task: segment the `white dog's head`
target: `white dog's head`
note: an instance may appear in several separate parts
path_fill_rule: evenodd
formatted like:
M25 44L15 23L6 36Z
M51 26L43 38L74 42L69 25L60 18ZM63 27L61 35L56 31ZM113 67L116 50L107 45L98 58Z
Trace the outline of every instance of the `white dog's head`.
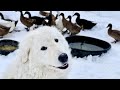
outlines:
M49 68L56 70L63 71L67 70L70 66L70 62L71 58L70 50L69 46L67 42L63 36L57 29L58 28L45 26L43 27L41 27L33 31L29 32L28 36L27 37L24 41L20 43L20 49L19 49L21 53L21 57L20 55L21 60L23 63L27 63L29 62L33 64L36 64L37 66L42 65L48 66L46 67Z

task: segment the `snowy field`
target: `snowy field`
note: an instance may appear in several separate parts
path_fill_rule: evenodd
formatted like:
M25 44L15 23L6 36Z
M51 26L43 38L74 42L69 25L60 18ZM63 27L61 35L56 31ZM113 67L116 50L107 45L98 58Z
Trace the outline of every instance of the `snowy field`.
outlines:
M120 11L62 11L60 12L64 12L66 18L68 15L72 15L76 12L78 12L81 14L81 18L82 18L93 21L97 23L98 23L92 30L88 30L82 31L78 34L81 35L97 38L106 41L111 44L112 48L106 53L101 56L102 57L94 56L89 56L85 58L74 58L73 62L72 69L68 76L69 79L120 79L120 42L119 42L115 44L111 43L111 42L115 40L107 34L108 29L106 28L109 23L112 23L113 27L113 29L117 29L120 30ZM16 32L10 33L3 38L4 39L10 39L19 41L19 42L24 39L24 37L27 33L25 29L24 28L25 26L21 24L20 19L19 21L20 14L19 12L9 11L1 11L4 15L5 18L9 18L15 20L19 20L18 24L17 25L16 30L21 30L21 32ZM16 51L6 56L4 56L0 55L0 75L3 73L9 63L15 63L11 61L15 58L16 54ZM40 16L38 11L29 11L33 14L32 15ZM76 16L75 15L73 19L72 17L72 22L75 23ZM58 13L54 11L53 14L54 14ZM26 16L27 18L27 15Z

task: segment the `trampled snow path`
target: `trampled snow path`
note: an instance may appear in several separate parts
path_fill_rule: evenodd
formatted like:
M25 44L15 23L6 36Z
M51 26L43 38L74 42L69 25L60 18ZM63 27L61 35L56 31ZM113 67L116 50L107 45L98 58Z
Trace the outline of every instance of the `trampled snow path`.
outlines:
M114 39L110 37L107 33L107 28L108 23L112 23L113 24L113 28L118 29L120 30L120 12L118 11L77 11L81 14L81 18L83 18L94 21L98 23L96 27L95 27L91 30L90 31L86 30L87 31L82 31L78 34L81 35L93 37L104 40L110 43L112 46L111 50L108 51L108 53L104 54L100 57L96 56L89 56L85 58L74 58L73 63L72 69L68 77L68 78L73 79L109 79L113 78L114 79L119 79L120 77L120 56L120 43L112 44L111 43ZM21 41L27 33L24 28L24 24L23 26L20 21L19 22L16 28L18 30L22 30L21 32L17 32L11 33L7 35L6 35L4 39L11 39L19 41ZM12 53L7 56L0 56L0 73L4 72L6 68L9 63L14 63L11 61L15 58L16 54L15 56L16 52ZM6 19L7 17L15 20L19 19L19 12L9 11L0 11L5 15ZM74 12L77 12L75 11L62 11L65 13L65 17L67 17L69 15L73 15ZM39 15L39 12L35 11L36 12L31 11L32 15ZM74 22L75 22L75 17L71 20ZM55 10L54 13L55 14L56 14ZM0 75L2 75L1 73Z

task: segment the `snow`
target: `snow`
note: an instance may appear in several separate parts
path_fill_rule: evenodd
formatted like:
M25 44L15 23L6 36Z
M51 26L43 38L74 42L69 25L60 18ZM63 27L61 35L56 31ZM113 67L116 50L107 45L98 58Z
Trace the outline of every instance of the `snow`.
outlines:
M112 23L113 24L113 28L116 29L120 30L120 16L120 11L59 11L64 13L66 18L68 15L72 15L76 12L78 12L81 14L81 18L87 19L95 22L98 23L92 30L88 30L82 31L77 35L82 35L97 38L106 41L111 44L112 47L111 48L108 52L99 57L97 56L90 56L82 58L76 58L75 56L72 62L73 62L72 69L69 74L68 77L70 79L120 79L120 59L120 42L119 42L115 44L111 43L114 39L108 35L107 30L107 28L106 28L109 23ZM5 39L9 39L16 40L20 42L24 39L24 38L27 33L25 29L23 28L26 27L22 24L21 23L19 19L20 15L20 13L19 12L11 11L0 11L1 12L5 15L5 18L9 18L15 20L19 20L18 24L17 25L16 30L21 30L21 32L16 32L10 33L3 38ZM16 55L16 51L12 53L7 56L0 55L0 76L3 74L6 69L9 63L15 63L11 61L15 60L14 59ZM39 13L39 11L29 11L33 14L32 15L40 16ZM75 19L76 17L75 15L72 19L72 22L75 23ZM52 13L56 15L58 13L55 11Z

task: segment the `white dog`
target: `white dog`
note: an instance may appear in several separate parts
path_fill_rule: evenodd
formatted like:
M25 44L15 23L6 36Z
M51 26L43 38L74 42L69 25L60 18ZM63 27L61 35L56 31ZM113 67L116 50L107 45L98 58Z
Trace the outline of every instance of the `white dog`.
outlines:
M67 78L68 71L70 70L71 64L71 58L72 58L70 53L70 49L68 44L64 37L62 35L57 29L58 28L45 26L43 27L41 27L33 31L30 31L28 35L20 44L18 51L17 58L12 66L11 64L9 68L6 72L7 72L4 76L3 78L24 79L63 79Z

